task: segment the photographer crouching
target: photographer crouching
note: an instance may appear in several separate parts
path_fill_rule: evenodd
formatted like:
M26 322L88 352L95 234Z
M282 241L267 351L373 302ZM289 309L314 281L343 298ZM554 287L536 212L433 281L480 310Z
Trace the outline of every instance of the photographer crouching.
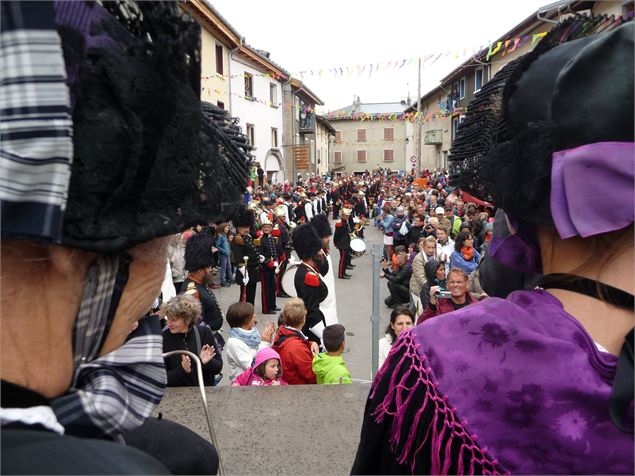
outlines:
M429 318L454 311L471 304L480 302L475 296L468 292L468 275L462 270L458 268L453 268L448 272L447 279L447 290L438 285L430 287L429 301L425 308L423 315L419 317L416 324L420 324Z

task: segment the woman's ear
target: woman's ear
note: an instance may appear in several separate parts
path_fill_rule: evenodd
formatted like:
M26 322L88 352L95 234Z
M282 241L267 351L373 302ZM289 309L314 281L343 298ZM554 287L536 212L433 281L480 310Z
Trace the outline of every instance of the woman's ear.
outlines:
M66 247L54 245L48 245L46 248L51 260L51 264L58 273L68 276L75 274L82 276L82 280L90 266L97 256L96 253L71 249Z

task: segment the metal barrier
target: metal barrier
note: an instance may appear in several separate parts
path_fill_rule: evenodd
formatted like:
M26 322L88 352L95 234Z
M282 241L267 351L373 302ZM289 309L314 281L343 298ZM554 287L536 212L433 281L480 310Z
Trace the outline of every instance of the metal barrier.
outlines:
M372 355L371 378L372 380L377 373L378 369L379 349L379 328L381 319L380 310L380 271L381 273L380 261L383 256L383 245L373 244L371 247L373 269L372 276L372 312L370 318L372 325Z
M218 457L218 470L217 474L221 476L224 474L220 452L218 443L214 432L207 402L203 378L202 367L202 363L197 355L189 351L183 350L175 350L163 354L163 359L175 355L186 355L196 363L196 368L200 393L203 403L203 407L212 443L216 450Z

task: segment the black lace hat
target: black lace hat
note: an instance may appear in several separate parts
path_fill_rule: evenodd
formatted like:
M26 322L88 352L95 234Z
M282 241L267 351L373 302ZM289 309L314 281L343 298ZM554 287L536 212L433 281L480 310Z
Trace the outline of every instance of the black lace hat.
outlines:
M575 15L555 26L531 52L509 63L475 95L451 148L449 169L451 183L482 199L493 203L526 222L534 224L553 224L550 197L552 173L552 156L554 152L603 141L633 141L633 25L620 17Z
M3 237L48 240L77 248L105 252L118 252L154 238L179 232L197 223L208 223L228 218L235 210L248 179L249 147L235 120L224 111L200 101L200 27L188 16L180 12L177 2L150 2L115 1L111 2L54 2L54 19L61 42L72 116L72 161L66 199L60 206L61 224L58 232L37 234L24 226L11 226L21 212L34 216L26 206L3 206Z
M315 229L311 224L304 224L297 227L292 234L292 238L295 250L297 253L300 259L304 260L312 257L322 249L322 242Z

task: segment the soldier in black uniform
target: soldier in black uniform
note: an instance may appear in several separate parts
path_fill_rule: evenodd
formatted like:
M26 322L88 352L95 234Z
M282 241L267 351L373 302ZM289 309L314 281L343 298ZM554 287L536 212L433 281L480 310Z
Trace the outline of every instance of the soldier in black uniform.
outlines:
M305 193L300 193L300 199L296 205L294 212L294 219L297 224L301 224L306 222L307 218L305 208L307 202Z
M261 225L262 234L260 241L259 251L261 256L264 256L264 262L261 268L261 292L262 314L274 314L281 309L276 306L276 276L279 272L279 258L282 253L279 241L276 237L272 236L273 224L268 220L262 220Z
M311 224L305 224L297 227L293 234L293 240L295 244L295 249L302 262L295 275L294 282L297 296L303 300L307 309L306 322L301 331L310 339L321 345L322 330L325 326L324 316L319 307L321 302L325 300L328 295L328 288L321 276L322 271L326 274L325 268L328 264L322 249L322 241Z
M341 220L336 223L335 230L333 238L335 246L339 250L340 256L338 267L338 278L343 279L350 279L350 275L345 272L351 261L350 246L350 233L351 233L348 221L352 210L343 207L340 212Z
M280 244L281 254L279 257L279 272L276 277L276 296L279 297L286 298L291 297L281 288L281 279L287 268L292 249L291 246L290 233L290 229L289 225L286 221L286 216L282 207L277 207L274 211L276 217L272 234L278 238Z
M254 244L250 231L255 223L255 217L252 211L243 208L239 210L232 220L233 223L237 230L237 233L232 242L232 250L237 268L236 273L236 280L240 285L240 301L254 304L257 283L260 278L260 254L257 248Z
M331 193L333 220L337 220L339 218L339 214L341 206L341 193L339 187L335 187L332 191Z
M202 320L214 331L218 331L221 327L223 323L223 316L221 308L215 296L208 286L211 284L212 274L212 265L213 261L212 250L213 240L205 233L200 233L190 237L186 243L185 250L185 267L188 271L188 274L182 285L180 292L191 295L200 301L202 306Z

